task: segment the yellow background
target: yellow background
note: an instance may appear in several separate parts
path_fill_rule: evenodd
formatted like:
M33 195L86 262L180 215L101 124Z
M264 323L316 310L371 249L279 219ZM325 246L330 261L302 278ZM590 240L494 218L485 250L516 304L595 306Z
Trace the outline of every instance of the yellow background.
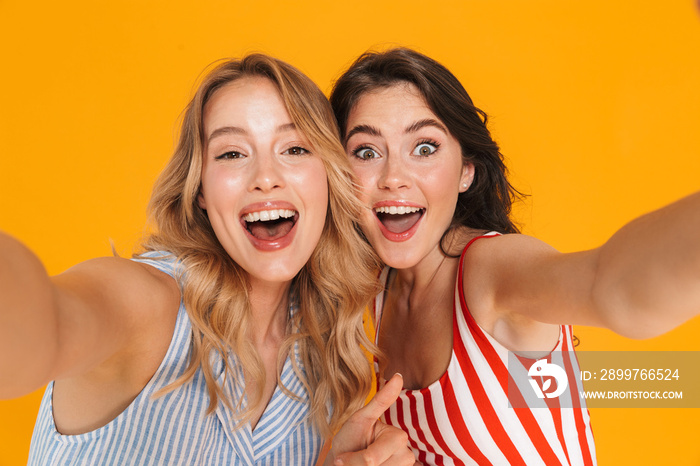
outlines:
M526 231L567 252L597 246L626 221L700 188L700 16L695 0L643 1L434 1L270 2L209 1L35 2L0 0L0 227L27 242L53 274L90 257L110 254L110 237L121 254L128 254L141 234L151 185L170 153L176 133L176 122L202 69L216 59L260 50L297 65L325 90L351 60L370 46L409 45L445 63L463 82L477 104L491 114L492 128L508 160L516 187L532 195L516 212ZM600 464L700 464L699 410L644 409L632 410L599 409L591 412ZM38 392L17 400L0 402L0 465L24 464L40 396ZM645 342L629 341L602 330L576 328L581 350L700 350L699 318L664 336Z

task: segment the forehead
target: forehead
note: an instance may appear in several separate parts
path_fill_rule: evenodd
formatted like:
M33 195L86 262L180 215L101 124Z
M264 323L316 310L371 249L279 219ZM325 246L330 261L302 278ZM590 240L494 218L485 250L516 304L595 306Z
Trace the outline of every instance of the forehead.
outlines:
M358 100L351 110L348 119L348 128L366 122L363 120L372 120L372 124L382 124L401 123L418 118L431 118L438 119L426 102L424 97L415 85L404 82L366 92Z
M276 117L291 120L277 86L269 79L262 77L243 77L222 86L213 93L206 103L203 110L203 118L205 127L214 120L223 118L228 119L245 119L255 115L263 114L268 115L272 114Z

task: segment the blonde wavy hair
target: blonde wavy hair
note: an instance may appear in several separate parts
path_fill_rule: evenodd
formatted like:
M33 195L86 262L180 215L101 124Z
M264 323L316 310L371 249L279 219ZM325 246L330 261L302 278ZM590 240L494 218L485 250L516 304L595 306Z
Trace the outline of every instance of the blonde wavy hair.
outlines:
M278 354L278 370L297 342L303 370L294 363L294 368L308 391L314 423L326 435L337 430L352 412L362 406L371 386L371 370L364 349L375 352L376 348L367 338L363 328L364 307L378 290L376 274L378 262L370 247L362 238L356 223L361 207L357 198L357 188L344 150L340 142L335 118L326 97L310 79L289 64L263 54L251 54L242 59L223 61L205 76L184 113L178 144L172 157L156 182L149 206L150 218L154 231L143 244L145 250L170 251L183 266L182 283L183 300L193 327L191 357L186 372L165 390L170 391L190 381L198 370L202 369L210 397L208 413L213 412L220 401L234 409L244 422L263 401L259 395L243 409L240 400L228 400L216 379L210 355L220 354L230 375L237 375L227 364L229 352L233 351L248 381L264 387L265 377L262 360L247 335L253 318L248 297L247 273L230 258L217 239L205 211L198 206L197 199L200 188L203 157L203 109L216 90L229 83L245 77L263 77L275 84L296 127L308 140L325 165L329 190L329 207L321 239L306 264L293 280L300 310L291 318L290 327L299 331L289 331Z

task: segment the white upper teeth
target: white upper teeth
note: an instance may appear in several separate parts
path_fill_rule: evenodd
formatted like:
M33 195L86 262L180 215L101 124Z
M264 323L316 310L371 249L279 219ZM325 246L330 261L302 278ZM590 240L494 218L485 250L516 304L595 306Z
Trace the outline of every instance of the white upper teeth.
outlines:
M416 212L422 209L417 207L401 206L384 206L375 208L376 213L384 213L394 215L398 214L399 215L407 214Z
M246 222L265 221L276 220L280 218L290 218L295 215L295 211L286 209L276 209L272 210L267 210L255 212L252 212L244 216L243 218Z

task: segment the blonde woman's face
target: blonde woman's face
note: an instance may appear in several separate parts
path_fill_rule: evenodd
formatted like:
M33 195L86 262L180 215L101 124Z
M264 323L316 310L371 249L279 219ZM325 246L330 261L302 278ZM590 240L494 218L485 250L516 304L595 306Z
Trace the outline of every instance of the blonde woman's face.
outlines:
M218 239L231 257L249 274L251 281L284 282L291 280L309 259L320 238L324 226L328 201L327 177L322 160L312 149L306 138L295 128L276 86L266 78L242 78L217 90L205 106L203 117L205 141L201 192L198 199L200 206L205 209Z

